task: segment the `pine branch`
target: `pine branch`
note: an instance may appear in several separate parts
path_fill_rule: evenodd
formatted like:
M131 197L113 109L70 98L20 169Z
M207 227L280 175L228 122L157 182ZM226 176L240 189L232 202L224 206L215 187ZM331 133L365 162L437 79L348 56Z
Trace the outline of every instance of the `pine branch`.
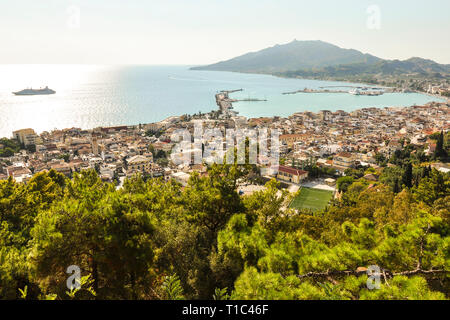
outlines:
M366 270L362 271L350 270L341 271L335 270L328 271L324 272L309 272L305 274L296 276L300 279L307 278L324 278L332 276L349 276L353 275L357 276L361 275L366 274Z
M335 276L359 276L367 274L367 271L364 267L364 270L345 270L341 271L337 270L329 270L325 272L309 272L305 274L301 275L297 275L298 279L311 278L325 278ZM393 273L388 270L382 269L380 273L385 279L390 278L394 276L411 276L420 274L427 275L432 275L450 273L450 271L444 270L423 270L419 268L414 270L409 271L397 272Z
M436 274L450 273L450 271L446 270L428 270L416 269L416 270L400 272L392 274L395 276L401 275L408 276L420 274L428 275L429 274L433 275Z

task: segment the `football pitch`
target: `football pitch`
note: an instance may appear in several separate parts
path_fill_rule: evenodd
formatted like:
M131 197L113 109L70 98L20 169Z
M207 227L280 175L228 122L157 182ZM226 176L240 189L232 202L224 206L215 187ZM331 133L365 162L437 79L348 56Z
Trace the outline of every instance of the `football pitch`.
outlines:
M314 211L318 211L323 210L331 199L333 194L331 191L316 189L301 187L300 195L295 198L290 204L290 208L299 209L310 209Z

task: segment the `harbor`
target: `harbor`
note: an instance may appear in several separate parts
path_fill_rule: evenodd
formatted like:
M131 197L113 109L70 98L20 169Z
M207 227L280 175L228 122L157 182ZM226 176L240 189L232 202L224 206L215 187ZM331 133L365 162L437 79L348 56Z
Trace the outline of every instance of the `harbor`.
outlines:
M219 109L223 114L228 115L237 115L238 113L239 112L233 110L233 108L232 104L235 102L263 102L268 100L266 99L251 98L237 99L232 99L228 96L232 93L239 92L243 91L243 89L238 89L234 90L223 90L218 93L215 95L216 101L216 103L219 107Z
M340 93L344 93L353 95L376 96L382 95L386 92L385 91L379 88L356 87L346 86L354 89L348 90L334 90L324 89L328 87L320 87L320 89L315 89L305 88L301 90L292 91L290 92L285 92L281 94L285 95L291 95L301 93L329 93L333 94ZM342 87L338 87L340 88L344 87L343 85ZM371 91L368 90L371 89Z

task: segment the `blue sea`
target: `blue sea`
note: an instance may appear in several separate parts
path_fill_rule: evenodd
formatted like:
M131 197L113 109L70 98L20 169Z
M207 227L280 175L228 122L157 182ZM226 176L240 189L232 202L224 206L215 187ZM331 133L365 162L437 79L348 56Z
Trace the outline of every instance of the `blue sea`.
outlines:
M191 71L189 66L108 66L86 65L0 65L0 137L4 136L11 137L13 129L32 128L38 132L73 127L80 127L86 129L102 126L119 125L130 125L160 121L169 116L211 111L217 109L214 94L221 90L244 89L230 96L237 99L254 98L269 100L264 102L239 102L234 104L235 110L246 117L275 116L287 116L295 112L308 110L316 112L323 109L348 111L365 107L407 106L424 104L437 99L426 95L411 93L386 94L374 97L332 93L283 95L281 93L306 88L318 89L323 86L348 86L357 84L337 82L279 78L274 76L210 71ZM55 95L37 96L16 96L11 93L30 87L37 88L47 86L56 91Z

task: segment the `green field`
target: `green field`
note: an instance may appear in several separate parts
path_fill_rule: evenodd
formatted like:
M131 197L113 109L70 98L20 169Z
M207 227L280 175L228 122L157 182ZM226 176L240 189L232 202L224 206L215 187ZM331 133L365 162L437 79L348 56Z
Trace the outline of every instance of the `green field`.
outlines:
M318 211L323 210L331 199L333 194L331 191L315 189L307 188L302 187L301 192L300 190L300 195L295 198L290 204L290 208L299 209L310 209L314 211Z

